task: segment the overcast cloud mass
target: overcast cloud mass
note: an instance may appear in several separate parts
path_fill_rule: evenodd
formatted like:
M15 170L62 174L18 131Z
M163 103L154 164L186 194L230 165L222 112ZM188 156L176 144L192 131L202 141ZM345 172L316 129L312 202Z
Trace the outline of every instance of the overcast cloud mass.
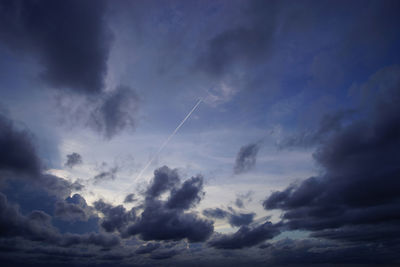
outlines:
M395 0L305 1L220 0L214 1L178 1L0 0L0 266L350 266L399 266L400 245L400 15L400 2Z

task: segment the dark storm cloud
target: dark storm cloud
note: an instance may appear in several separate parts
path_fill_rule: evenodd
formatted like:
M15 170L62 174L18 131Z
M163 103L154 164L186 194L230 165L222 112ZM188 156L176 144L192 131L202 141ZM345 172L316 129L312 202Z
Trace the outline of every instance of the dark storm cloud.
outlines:
M118 167L112 167L111 169L107 171L103 171L98 174L97 175L93 177L94 183L95 184L97 184L104 181L111 180L115 180L116 176L116 174L118 171Z
M74 167L76 165L82 164L82 156L79 154L75 152L74 153L67 155L67 160L65 164L64 165L70 168Z
M115 90L101 94L99 100L91 114L88 124L91 128L100 133L108 139L110 139L125 129L134 129L136 125L136 119L139 103L139 97L133 90L126 86L118 86Z
M51 0L29 1L0 1L0 40L16 52L20 50L33 54L43 66L44 70L41 76L50 86L58 88L66 88L77 92L88 93L94 93L102 91L111 38L111 34L106 25L104 16L106 8L105 1L92 2L75 0L57 3Z
M256 162L256 158L261 145L260 143L254 143L241 147L236 157L236 159L234 167L234 173L237 174L243 173L248 171L255 166Z
M284 190L272 193L264 202L264 208L269 209L282 209L284 213L283 217L291 229L302 229L314 231L313 236L351 241L368 242L382 242L388 239L398 242L398 237L395 233L399 232L400 212L400 180L399 155L400 147L400 109L398 104L400 100L400 69L397 65L383 69L372 76L367 82L361 86L361 90L368 91L372 94L367 111L361 113L358 119L345 126L320 144L314 154L315 159L324 169L324 175L309 178L300 183L291 185ZM366 233L375 226L377 231L381 231L382 235Z
M197 176L189 179L184 182L180 188L172 191L170 196L166 204L167 208L171 208L188 209L200 202L201 198L204 194L202 191L203 187L203 177Z
M136 201L137 199L135 198L135 194L133 193L131 193L127 195L124 200L124 203L132 203Z
M55 203L55 207L54 214L55 216L64 220L71 221L79 220L82 221L87 221L92 212L91 213L91 208L87 205L86 201L83 197L78 194L74 194L72 197L68 197L65 201L59 201Z
M4 171L27 175L33 178L38 176L41 171L41 164L36 154L35 148L32 142L32 135L27 130L19 129L15 126L13 122L1 114L0 115L0 171Z
M220 249L240 249L246 247L250 247L261 243L266 240L271 239L280 233L278 226L274 225L270 222L267 222L263 224L255 227L242 226L236 233L230 234L222 235L208 242L209 246Z
M198 242L206 240L213 233L213 222L199 218L195 213L184 211L197 204L200 200L203 194L202 189L203 179L200 175L187 180L179 187L180 179L176 169L170 169L166 165L154 171L153 179L146 192L146 197L144 205L144 210L141 215L134 224L130 225L122 236L139 235L141 239L146 241L153 240L177 240L186 239L190 242ZM167 201L158 200L161 194L169 191L169 196Z
M164 208L166 207L158 201L154 201L151 203L147 203L145 209L136 223L130 226L125 234L128 235L135 235L139 234L141 239L146 241L153 240L177 240L186 239L190 242L200 242L205 240L213 233L213 225L211 221L201 219L197 217L195 213L186 213L181 210Z
M238 226L248 225L253 222L255 214L256 213L234 213L230 216L229 221L230 225L233 226L240 227Z
M307 266L314 265L318 266L333 265L346 265L378 266L385 265L394 266L399 263L395 254L390 254L377 244L372 244L368 246L363 246L355 244L348 244L344 245L319 239L303 239L299 240L286 238L270 244L265 248L264 248L262 253L269 255L268 263L273 266Z
M94 202L94 208L99 211L103 213L104 217L101 222L101 226L106 232L123 231L128 223L135 221L136 217L136 213L134 208L128 211L121 205L115 206L115 207L101 200Z
M65 220L79 220L83 221L87 220L87 216L85 212L82 208L75 204L68 203L59 201L55 205L55 216Z
M163 166L154 171L154 176L151 184L148 188L146 192L146 196L150 198L155 198L159 196L163 193L167 191L172 189L179 184L180 180L177 170L178 169L172 169L172 170L166 166Z
M72 183L62 178L49 174L44 174L40 175L39 179L35 180L36 185L45 190L50 194L53 195L57 196L58 198L65 199L71 194L72 190L76 189L77 184L76 183Z
M7 238L20 237L24 239L35 241L39 241L60 246L70 246L82 244L93 245L108 247L114 246L119 244L119 240L117 236L92 233L88 233L82 235L66 233L68 234L60 234L56 228L52 224L52 220L51 216L42 211L33 210L28 216L20 214L17 207L9 203L8 202L6 196L0 193L0 237Z
M221 219L228 219L229 224L234 227L239 227L244 225L248 225L253 222L255 214L256 213L243 213L237 212L231 208L227 211L219 208L208 208L202 211L203 215L210 218Z

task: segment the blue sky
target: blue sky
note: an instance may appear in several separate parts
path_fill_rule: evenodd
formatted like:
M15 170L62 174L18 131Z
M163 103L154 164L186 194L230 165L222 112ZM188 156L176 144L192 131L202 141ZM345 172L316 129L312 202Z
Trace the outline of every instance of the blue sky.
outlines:
M0 5L0 200L3 211L0 221L0 258L10 266L35 266L50 261L56 266L63 266L65 260L80 265L186 266L196 263L200 266L238 265L335 264L399 264L394 252L398 249L399 196L399 117L398 113L400 61L399 1L163 1L2 1ZM162 145L200 99L200 104L160 152ZM365 238L375 226L378 234ZM369 249L376 249L376 258L371 258Z

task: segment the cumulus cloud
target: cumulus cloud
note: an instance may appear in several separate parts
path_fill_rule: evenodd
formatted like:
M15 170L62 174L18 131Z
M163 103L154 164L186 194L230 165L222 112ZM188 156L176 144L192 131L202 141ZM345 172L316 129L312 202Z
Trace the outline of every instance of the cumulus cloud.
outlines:
M198 242L206 240L213 233L213 222L199 218L195 213L185 211L198 203L201 200L203 179L200 175L187 180L179 187L180 183L180 178L176 170L164 166L154 171L153 179L146 192L146 197L144 205L144 210L141 215L134 224L130 225L124 233L124 236L139 235L141 239L146 241L151 240L177 240L186 239L190 242ZM159 199L161 194L169 191L169 196L167 201L163 201Z
M52 1L32 1L2 1L0 5L0 40L15 51L23 51L34 55L44 68L41 77L52 87L56 88L69 89L75 92L88 93L96 93L102 91L111 38L111 33L106 25L105 18L106 5L105 1L97 1L95 6L89 2L75 0L59 3Z
M77 165L82 164L82 156L79 154L75 152L74 153L67 155L67 160L64 165L70 168L71 168Z
M254 167L256 163L256 158L261 145L259 142L257 143L252 143L241 147L236 157L236 159L234 167L234 173L237 174L243 173L248 171Z
M202 192L203 184L203 177L197 176L189 179L184 182L180 188L172 191L170 196L166 204L167 208L173 208L188 209L192 207L200 202L201 197L206 193Z
M228 234L219 236L208 242L209 246L220 249L240 249L246 247L250 247L261 243L266 240L271 239L280 233L278 226L274 225L270 222L266 222L263 224L255 227L251 227L245 226L240 227L238 231L232 234Z
M399 230L398 226L399 216L400 198L398 193L400 189L398 160L400 148L400 111L398 103L400 99L400 69L397 65L379 71L370 78L361 88L371 90L372 96L368 111L359 110L359 117L343 127L319 145L314 155L315 160L324 170L323 175L309 178L297 184L293 184L281 191L274 192L262 203L266 209L280 209L284 211L283 218L290 229L303 229L313 231L313 236L349 241L370 242L378 242L388 245L398 239L396 234ZM382 235L367 233L373 227Z
M151 184L148 188L146 192L146 196L150 198L155 198L159 196L163 193L174 188L178 183L179 185L180 180L177 169L171 169L166 166L164 166L159 168L154 171L154 176Z
M136 213L134 208L128 211L121 205L115 206L115 207L110 204L106 203L102 200L99 200L94 203L94 208L99 211L103 213L104 217L101 222L101 225L104 230L108 232L113 232L117 230L122 232L129 223L135 221L136 217Z
M57 228L52 225L52 220L51 216L42 211L33 211L27 216L21 214L16 206L8 203L6 196L0 192L0 226L1 224L0 236L7 238L18 237L29 240L36 241L40 241L60 246L65 246L67 247L81 244L111 247L119 244L119 238L115 236L93 233L82 234L84 235L65 233L67 234L60 234Z
M60 201L56 202L55 206L54 215L64 220L71 221L79 220L82 221L87 221L89 217L92 213L91 208L87 205L86 201L83 197L78 194L74 194L72 197L68 197L65 201Z

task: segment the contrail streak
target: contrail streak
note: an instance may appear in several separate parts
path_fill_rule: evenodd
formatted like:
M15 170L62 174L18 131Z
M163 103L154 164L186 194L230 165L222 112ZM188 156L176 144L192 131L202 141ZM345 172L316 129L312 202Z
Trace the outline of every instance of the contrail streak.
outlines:
M159 155L159 154L172 138L178 131L186 121L196 109L202 101L202 99L200 99L186 116L181 122L175 129L172 133L164 142L158 150L150 159L142 170L138 175L135 180L135 181L141 178L141 177L144 172L149 166L155 158L155 157Z

